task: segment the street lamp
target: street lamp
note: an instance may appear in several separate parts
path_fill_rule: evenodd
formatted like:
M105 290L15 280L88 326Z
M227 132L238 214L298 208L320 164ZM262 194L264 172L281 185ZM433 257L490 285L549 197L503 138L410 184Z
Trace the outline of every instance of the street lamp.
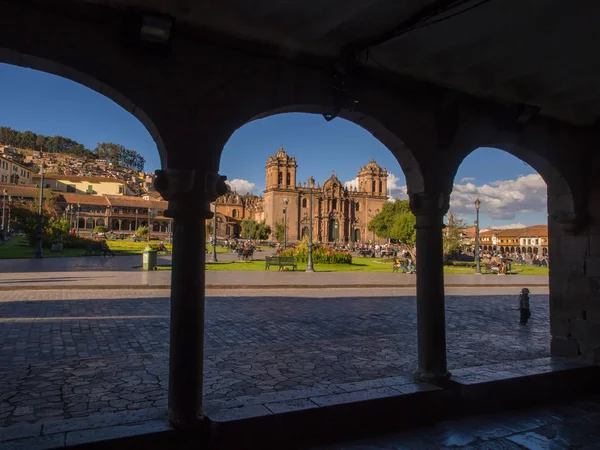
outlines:
M3 194L2 213L2 218L1 229L3 234L4 234L5 224L5 211L6 197L7 193L6 189L3 189Z
M10 236L11 230L11 212L12 196L9 195L8 198L8 216L7 231Z
M312 209L313 205L313 198L312 193L314 185L314 180L311 175L309 182L309 232L308 253L308 257L306 271L309 272L314 272L313 263L313 256L312 252L313 242L312 243L313 235L313 213Z
M41 180L40 185L39 211L38 224L38 230L36 235L33 258L38 259L44 258L43 253L42 245L43 231L43 200L44 178L44 168L42 163L40 167Z
M284 217L284 251L287 247L287 208L289 201L290 200L286 197L283 198L284 207L283 211Z
M476 225L475 248L476 274L481 274L480 261L479 235L479 212L481 201L477 198L474 203L475 203L476 213Z
M213 262L217 262L217 254L216 250L217 236L217 199L215 199L214 206L213 227L213 236L212 249L212 253L210 261Z
M80 213L80 205L78 202L77 206L76 221L76 235L80 234L79 233Z
M150 242L151 230L152 211L151 208L148 208L148 229L147 238L147 242Z

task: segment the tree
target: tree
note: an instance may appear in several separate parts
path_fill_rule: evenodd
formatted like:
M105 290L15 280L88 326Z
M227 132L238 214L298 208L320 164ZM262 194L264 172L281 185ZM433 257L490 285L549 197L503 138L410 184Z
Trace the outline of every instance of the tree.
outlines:
M268 239L268 238L271 233L271 228L267 225L265 221L259 222L249 219L243 219L241 226L241 237L245 239L264 240Z
M45 145L45 137L42 135L37 135L35 143L35 147L36 149L42 151Z
M398 241L409 246L414 246L416 239L416 231L414 227L416 223L416 218L411 212L408 200L395 200L397 201L387 203L383 206L382 211L375 216L368 225L368 230L375 232L377 236Z
M135 233L136 236L142 238L147 238L148 236L149 229L148 226L144 225L140 226L139 226Z
M465 225L463 220L459 218L455 218L450 212L447 217L449 217L448 224L444 230L443 241L444 254L448 256L456 256L463 242L463 240Z
M279 243L283 243L284 239L285 227L283 221L279 221L274 224L274 228L273 233L274 234L276 239Z
M57 242L61 242L68 236L69 228L68 221L59 216L56 206L56 197L50 189L45 189L42 211L43 245L47 246L52 243ZM39 187L33 202L21 202L12 209L12 213L15 218L15 227L27 237L30 246L34 246L39 224Z
M123 168L133 170L142 171L145 164L145 159L136 151L125 148L123 145L119 144L104 142L106 143L98 143L94 151L95 156L99 159L107 160L114 168Z

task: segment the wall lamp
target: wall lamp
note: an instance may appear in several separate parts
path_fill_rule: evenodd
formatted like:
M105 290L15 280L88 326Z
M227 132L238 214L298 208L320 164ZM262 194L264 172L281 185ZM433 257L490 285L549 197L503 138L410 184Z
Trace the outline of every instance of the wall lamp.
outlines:
M165 45L169 43L173 23L172 19L159 16L155 16L147 14L143 14L140 32L140 40L143 42L147 42Z
M122 38L123 44L135 50L147 51L149 53L165 53L170 49L170 45L174 23L174 19L169 16L143 11L133 9L126 12L122 33Z

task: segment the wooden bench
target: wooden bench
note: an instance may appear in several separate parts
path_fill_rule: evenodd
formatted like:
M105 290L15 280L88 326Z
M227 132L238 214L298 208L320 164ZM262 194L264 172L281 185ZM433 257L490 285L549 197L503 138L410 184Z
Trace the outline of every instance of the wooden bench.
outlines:
M265 270L269 270L270 266L277 266L280 271L285 267L292 267L292 270L296 270L297 266L293 256L287 256L281 257L275 256L271 257L267 256L265 259L266 265Z

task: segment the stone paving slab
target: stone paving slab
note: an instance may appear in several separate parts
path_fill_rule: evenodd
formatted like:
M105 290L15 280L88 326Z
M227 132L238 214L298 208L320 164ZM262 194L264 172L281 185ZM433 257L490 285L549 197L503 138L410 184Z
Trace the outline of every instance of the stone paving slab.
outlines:
M169 305L168 292L163 290L63 291L17 291L0 293L0 426L45 423L58 420L82 418L97 414L166 408L168 373ZM414 296L380 296L372 291L337 290L314 292L307 298L302 290L288 290L286 296L266 296L260 291L232 297L223 292L207 299L204 402L208 405L242 398L305 390L333 393L351 392L355 383L369 382L372 390L386 387L384 379L409 375L416 367L416 312ZM510 288L511 295L461 295L458 288L447 298L448 356L451 370L488 364L549 356L548 295L532 295L533 319L527 327L520 327L515 309L516 295ZM304 394L289 397L283 401L307 398Z
M351 450L368 449L391 450L447 450L451 449L470 450L541 450L546 449L555 450L579 448L589 450L600 448L600 396L596 395L590 398L519 410L454 419L445 420L433 425L403 431L383 433L364 438L324 445L304 445L301 450Z

